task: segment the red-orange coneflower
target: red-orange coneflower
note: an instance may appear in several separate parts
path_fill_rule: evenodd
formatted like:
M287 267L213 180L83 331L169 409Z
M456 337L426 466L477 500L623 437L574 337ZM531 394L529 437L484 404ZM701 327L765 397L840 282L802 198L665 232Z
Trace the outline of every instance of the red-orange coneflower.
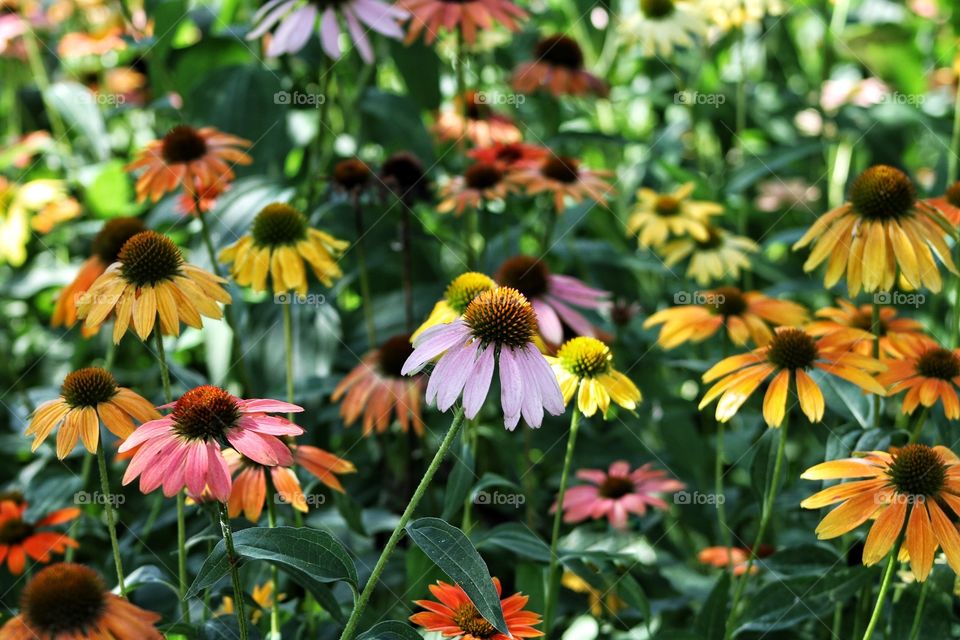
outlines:
M607 84L583 68L584 59L582 51L578 43L572 38L562 35L554 35L539 40L534 49L534 60L523 63L515 69L512 82L514 89L523 93L532 93L541 87L555 96L566 95L584 95L589 93L605 96L608 92Z
M494 22L499 22L511 31L519 30L519 21L527 17L527 13L510 0L399 0L395 6L410 13L411 17L406 42L411 43L423 32L426 44L433 43L442 29L447 31L459 29L466 44L473 44L476 40L477 30L490 28Z
M441 201L437 206L437 211L441 213L447 213L452 212L459 217L466 209L479 209L487 203L503 200L514 187L507 179L504 171L495 164L480 162L476 162L465 170L463 176L455 176L441 190Z
M453 108L440 112L432 130L441 142L458 142L465 137L474 145L480 147L500 143L515 143L521 141L521 132L511 118L493 110L487 99L487 94L470 90L461 96L454 97Z
M537 167L519 170L510 174L510 178L529 195L535 195L544 192L552 194L555 209L559 214L565 210L567 197L577 203L582 202L585 198L589 198L600 204L606 203L607 198L616 191L604 178L610 175L610 171L593 170L583 167L578 159L567 156L561 156L551 153Z
M37 562L48 563L54 553L63 554L67 547L77 548L79 544L67 535L58 532L43 530L72 520L80 516L80 510L75 507L60 509L52 512L36 522L29 522L24 517L28 505L24 500L0 500L0 565L6 560L7 567L12 574L19 575L24 571L27 556Z
M533 638L545 635L534 627L541 622L540 614L523 610L530 597L518 593L501 600L502 610L510 635L501 634L488 622L482 616L461 587L438 581L436 585L430 585L429 589L437 600L419 600L414 603L427 610L410 616L410 621L429 631L439 632L446 637L458 637L462 640L510 640L510 638ZM499 596L502 591L500 581L493 577L493 582Z

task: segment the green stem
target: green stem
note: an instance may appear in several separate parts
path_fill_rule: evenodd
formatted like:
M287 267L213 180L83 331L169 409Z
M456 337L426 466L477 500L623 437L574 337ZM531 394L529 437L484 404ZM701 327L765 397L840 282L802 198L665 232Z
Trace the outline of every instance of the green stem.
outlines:
M947 170L947 184L951 186L958 178L958 159L957 154L960 153L960 84L958 84L955 95L955 102L953 128L950 147L948 150L947 159L948 163Z
M414 328L413 271L411 208L403 199L399 198L401 211L402 275L402 281L404 300L404 324L406 332L412 332Z
M156 355L160 369L161 379L165 402L169 403L173 401L170 379L170 375L161 333L158 326L154 329L154 335L157 354Z
M92 471L93 457L84 455L83 459L80 478L79 491L84 492L86 491L89 484L89 479ZM72 562L75 555L75 547L67 547L64 558L65 562Z
M409 502L393 532L387 542L363 590L356 599L354 608L342 634L339 640L351 640L355 635L360 618L385 567L389 558L403 535L406 527L446 454L456 438L464 422L464 413L462 407L458 407L455 411L451 424L434 457Z
M126 589L124 579L124 574L116 529L116 516L112 502L113 495L110 490L105 454L102 437L98 441L96 456L98 463L102 497L116 570L119 590L121 595L126 595Z
M42 100L54 134L56 145L62 143L67 147L67 158L72 156L70 141L67 135L67 129L59 113L50 102L49 95L51 85L37 42L36 34L31 27L26 30L22 39L25 47L32 75L40 91Z
M475 462L478 458L476 449L477 445L477 426L475 420L469 420L465 422L463 437L464 447ZM464 502L463 510L462 525L461 529L468 535L472 527L472 517L473 497L471 492L469 492Z
M928 575L926 580L922 583L919 599L916 608L908 640L917 640L922 624L924 610L926 601L932 581L932 569L930 574Z
M245 391L252 391L249 374L247 370L245 359L245 353L243 349L238 326L232 305L228 304L224 306L224 317L231 331L235 362L239 367L239 380ZM194 194L195 204L197 215L201 222L201 235L215 274L221 278L225 277L217 258L216 252L212 240L206 215L200 211L199 195Z
M291 305L288 300L288 303L282 305L283 309L283 321L285 353L286 391L286 401L293 404L295 394L294 379L293 354L293 326ZM291 412L288 416L288 420L293 421L295 416Z
M924 407L914 424L909 442L909 444L916 443L919 439L922 430L930 411L930 407Z
M544 628L549 636L553 624L559 591L559 566L558 549L563 513L563 503L568 484L579 426L580 418L580 412L577 407L573 407L566 450L557 500L552 530L547 588L547 601L545 607Z
M359 194L355 193L351 196L354 209L357 239L354 245L357 254L359 278L368 343L368 348L373 349L376 345L376 333L373 314L372 298L370 291L369 280L364 241L365 228Z
M882 579L879 593L869 622L861 640L869 640L872 636L880 617L881 611L883 610L885 598L891 582L893 573L898 561L899 552L903 542L904 534L905 533L901 532L894 547L889 555L887 564Z
M270 572L274 595L270 611L270 636L271 640L280 640L281 636L280 629L279 588L279 572L278 568L275 564L271 564L270 568ZM266 492L268 523L268 528L276 528L277 524L276 507L276 493L271 473L266 472Z
M728 568L733 569L732 535L727 523L724 502L724 482L723 465L724 443L725 423L717 421L716 449L714 471L717 517L722 541L728 555Z
M737 607L743 595L751 574L759 549L762 544L772 516L775 499L778 491L784 463L789 421L789 412L788 412L780 429L778 446L772 476L764 499L760 525L755 539L751 548L746 570L739 580L731 603L731 607L726 626L726 633L725 638L728 640L732 637L737 615Z
M880 306L874 301L872 308L871 328L874 336L873 353L873 358L880 359L880 340L882 332L882 327L880 315ZM877 394L873 394L874 428L879 428L881 424L881 397Z
M234 593L234 601L236 616L238 621L240 636L240 640L247 640L248 636L247 621L245 614L244 594L239 574L239 559L234 546L232 531L226 507L223 503L218 502L220 525L225 545L227 561L229 566Z

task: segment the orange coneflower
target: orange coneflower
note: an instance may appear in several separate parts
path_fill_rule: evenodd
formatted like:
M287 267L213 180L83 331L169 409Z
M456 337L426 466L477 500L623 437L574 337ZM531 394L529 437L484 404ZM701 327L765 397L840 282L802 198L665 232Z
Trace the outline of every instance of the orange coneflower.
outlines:
M922 323L909 318L897 317L897 311L894 307L884 306L879 309L879 345L881 355L897 358L903 357L908 351L914 351L922 346L935 344L932 338L926 335ZM858 307L848 300L837 299L838 307L828 307L819 309L815 314L819 319L807 325L808 332L816 336L825 335L839 329L852 328L872 332L874 304L866 304ZM872 333L868 339L855 345L855 350L864 355L873 355L875 337Z
M936 198L929 199L927 202L938 209L947 219L954 226L960 225L960 181L956 181L947 188L943 196Z
M372 351L337 385L331 397L335 403L344 397L339 413L348 427L363 416L363 435L368 436L374 432L383 433L390 425L394 414L403 432L407 432L411 427L418 436L424 435L424 425L421 415L421 403L425 387L425 381L422 376L402 376L400 372L404 363L413 351L409 335L401 334L389 338L379 348Z
M951 350L936 345L924 344L915 352L910 352L902 359L893 359L885 361L888 369L877 377L878 382L890 388L888 392L891 396L907 390L902 403L902 413L911 415L920 404L928 408L933 406L938 399L943 403L944 412L947 418L953 420L960 419L960 401L957 394L957 388L960 384L960 349Z
M459 217L467 208L474 209L479 209L487 203L494 201L503 201L514 186L506 179L506 175L497 165L483 162L476 162L465 170L463 175L452 178L449 183L442 188L441 193L442 200L437 206L437 211L441 213L453 212Z
M68 374L62 384L60 397L40 405L34 413L25 434L34 438L31 449L36 450L56 427L60 426L57 436L56 453L58 458L63 459L76 445L79 438L89 452L95 453L98 446L101 422L120 439L126 439L135 429L133 420L143 423L161 417L153 405L142 397L129 389L118 386L112 374L102 368L83 368Z
M84 263L74 280L63 288L57 301L51 320L51 326L55 327L62 326L71 327L77 322L77 305L82 296L112 263L117 261L121 249L127 240L138 233L145 230L145 225L140 219L132 217L120 217L107 221L92 241L90 252L90 256ZM82 334L87 338L95 333L95 329L83 327Z
M153 231L143 231L130 238L122 247L117 260L95 281L78 307L78 317L84 319L87 328L96 329L110 317L114 317L113 340L117 344L129 327L143 340L150 336L159 317L159 329L165 335L180 335L180 321L196 329L202 326L201 315L216 319L222 318L222 312L217 303L229 303L231 298L223 287L225 280L185 262L179 249L168 237Z
M917 198L916 188L908 176L897 168L877 164L860 174L851 186L850 201L820 217L794 245L797 249L813 243L812 252L804 265L804 271L811 271L826 260L825 286L832 287L846 272L847 284L851 296L861 291L891 290L899 274L911 288L926 287L935 292L940 291L942 284L937 259L952 273L957 273L944 236L952 232L949 222L940 211L930 204Z
M24 517L28 505L23 500L0 500L0 565L6 560L7 567L12 574L19 575L24 571L27 556L39 563L50 563L52 553L63 554L67 547L77 548L79 544L67 535L52 531L45 531L40 529L66 523L80 516L80 508L70 507L54 511L35 522L29 522Z
M521 141L521 132L512 119L505 115L494 111L485 99L486 95L471 90L460 96L455 97L453 108L440 112L432 130L441 142L458 142L465 136L473 145L482 147L498 143L515 143Z
M247 519L254 523L258 522L267 498L266 475L269 470L271 483L279 498L283 502L304 513L308 512L308 501L302 490L301 484L294 471L289 465L278 464L270 467L258 463L231 449L225 449L223 455L234 478L227 506L230 517L236 517L242 512ZM304 467L318 478L325 486L342 493L344 489L335 474L356 472L356 467L348 461L315 447L304 445L291 445L291 464L305 462Z
M118 640L162 640L163 636L154 626L162 618L159 614L139 608L120 596L110 593L99 574L85 566L69 563L58 563L42 569L31 579L22 592L20 613L7 622L0 630L0 640L33 640L42 639L57 640L91 638Z
M774 299L756 291L746 292L734 287L722 287L701 293L693 304L683 304L659 311L647 319L643 326L647 328L662 324L657 343L665 349L671 349L688 341L700 342L714 335L724 327L732 343L742 347L752 340L756 346L765 346L773 336L772 326L800 326L808 319L808 311L801 305L790 301Z
M751 567L749 562L750 554L750 549L746 548L717 546L703 548L698 554L698 561L703 564L722 569L732 569L733 574L737 576L744 575L750 566L750 573L755 574L759 572L759 567L755 565Z
M546 148L533 144L521 142L512 143L496 143L489 146L475 148L467 152L468 156L477 161L495 165L503 171L508 172L520 169L538 167L549 152Z
M774 376L763 398L763 417L769 426L778 427L784 420L792 377L801 409L811 422L821 422L826 404L820 388L807 371L816 368L848 381L871 393L885 395L885 388L871 375L885 369L885 365L876 359L858 354L851 348L851 344L866 337L866 332L852 329L838 331L818 339L802 329L780 327L767 344L750 352L725 358L716 364L703 375L703 382L719 381L706 393L699 406L700 410L719 397L716 413L717 420L723 422L730 420L764 380Z
M130 171L145 169L136 184L137 199L141 202L148 199L156 203L163 195L181 187L189 194L202 194L214 185L226 185L234 179L233 166L250 164L253 159L240 148L251 146L249 141L220 131L212 127L194 128L185 124L172 128L162 139L150 142L126 168ZM195 208L191 206L187 213L200 213Z
M608 92L607 84L583 68L584 59L583 53L578 43L572 38L562 35L554 35L539 40L534 49L534 60L521 64L515 69L512 82L514 89L523 93L532 93L541 87L555 96L566 95L584 95L588 93L606 96Z
M851 531L868 520L873 520L862 554L864 564L870 566L882 560L903 534L904 547L909 555L912 570L918 581L924 581L930 572L937 548L942 548L952 569L960 574L960 534L952 521L960 511L960 459L946 447L909 444L901 448L861 453L857 457L825 462L808 469L800 477L811 480L860 479L853 482L837 484L815 494L801 503L802 508L817 509L843 502L821 521L816 530L819 539L832 539Z
M441 30L449 30L459 29L465 42L472 45L476 40L477 30L490 28L494 22L499 22L511 31L519 30L518 21L527 18L526 12L509 0L399 0L395 6L410 13L411 19L406 39L407 44L415 41L422 31L426 44L433 43Z
M410 616L410 621L429 631L439 632L446 637L459 637L463 640L510 640L510 638L532 638L544 636L544 633L534 628L541 620L540 614L523 610L530 597L518 593L501 600L504 617L510 636L500 633L482 617L475 606L460 586L438 581L437 584L429 586L430 591L439 602L428 600L419 600L414 603L427 610ZM493 583L499 596L502 592L500 581L493 577Z
M249 234L242 237L235 243L220 252L219 261L231 264L231 271L238 284L251 287L255 291L264 291L267 287L267 277L271 276L273 292L277 294L292 290L303 296L308 290L306 263L324 286L329 286L343 274L336 261L349 244L315 228L310 227L305 215L288 204L272 203L263 208L255 217Z
M565 210L567 197L577 203L589 198L600 204L605 203L608 197L615 192L614 188L603 178L612 174L608 171L593 170L583 167L577 159L567 156L561 156L551 153L535 168L522 169L510 174L510 178L530 195L546 192L552 193L556 212L561 213Z

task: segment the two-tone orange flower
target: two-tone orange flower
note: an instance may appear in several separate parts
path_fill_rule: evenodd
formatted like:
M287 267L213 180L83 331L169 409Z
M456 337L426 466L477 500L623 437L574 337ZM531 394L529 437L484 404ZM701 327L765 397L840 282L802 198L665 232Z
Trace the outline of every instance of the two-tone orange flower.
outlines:
M943 196L936 198L929 199L928 203L937 208L947 219L952 225L956 226L960 225L960 181L956 181L947 188Z
M550 153L538 166L519 170L510 174L510 179L528 194L532 196L542 193L547 193L553 196L554 207L557 213L563 213L566 207L566 202L568 198L577 204L588 198L602 205L615 191L614 187L605 180L610 175L610 171L594 170L584 167L578 159L568 156L562 156Z
M75 507L60 509L52 512L35 522L26 520L25 515L28 505L24 500L0 500L0 565L5 561L10 572L15 575L20 575L23 571L28 557L39 563L49 563L53 553L62 554L69 547L74 548L78 547L78 543L67 535L55 531L43 530L73 520L80 515L80 510Z
M229 134L223 133L212 127L194 128L184 124L170 130L163 138L149 143L127 167L128 171L144 170L136 182L136 190L138 201L150 200L156 202L164 195L182 187L187 195L201 195L213 188L221 193L235 177L232 167L236 165L249 165L253 159L241 149L250 146L250 141ZM200 212L191 201L185 201L189 206L186 213L201 213L203 209L202 198Z
M750 352L725 358L716 364L703 375L703 382L717 382L704 396L699 406L701 410L719 397L715 418L721 422L729 421L763 382L773 376L763 399L763 418L770 427L779 427L785 418L792 383L802 411L811 423L822 421L826 403L820 388L808 372L817 369L850 382L870 393L885 395L885 389L872 375L884 370L886 366L876 359L861 355L852 350L850 345L863 337L864 332L850 329L815 338L803 329L780 327L767 344Z
M837 299L838 307L828 307L817 310L815 314L819 319L807 324L807 330L813 335L818 336L825 335L841 329L852 328L871 332L867 339L854 345L855 350L864 355L873 355L875 337L872 332L874 305L868 304L857 306L847 300ZM879 325L878 330L880 354L886 356L897 358L903 357L907 352L914 351L926 345L936 345L935 341L926 334L921 323L911 318L898 317L895 307L884 306L879 309Z
M361 363L346 375L334 390L330 400L337 402L343 399L340 408L340 414L346 426L353 425L362 415L364 436L385 432L390 426L394 416L405 434L411 427L418 436L424 435L424 424L421 414L421 406L426 383L424 376L404 376L400 373L404 363L413 351L409 335L401 334L389 338L378 348L365 355Z
M924 286L936 293L943 287L937 260L952 273L957 274L945 236L953 232L949 222L939 210L926 201L918 200L915 186L908 176L897 168L877 164L863 172L852 184L848 202L820 217L794 245L796 250L812 243L813 248L803 268L810 272L826 261L825 286L832 287L845 274L850 295L855 295L862 289L868 292L892 289L899 274L914 290Z
M465 170L462 176L455 176L441 189L440 196L442 200L437 206L437 211L441 213L453 212L457 216L461 215L466 209L478 210L487 203L503 201L515 186L507 180L505 172L495 164L482 162L476 162Z
M810 480L857 479L852 482L836 484L813 495L801 503L802 508L817 509L842 502L822 520L816 530L819 539L835 538L853 530L869 520L873 520L863 551L863 563L869 566L882 561L902 534L904 547L909 556L912 571L918 581L924 581L930 573L938 547L943 549L951 569L960 574L960 534L952 521L960 514L960 459L947 447L910 444L900 448L856 454L858 457L825 462L808 469L800 477Z
M36 450L59 425L55 452L58 458L64 459L81 439L88 452L95 453L99 442L101 421L111 433L122 439L126 438L136 429L133 420L143 423L156 419L161 416L150 402L129 389L118 386L112 374L102 368L84 368L68 374L62 384L60 397L40 405L34 413L25 434L34 438L30 450Z
M161 616L133 605L127 600L110 592L99 574L85 566L69 563L58 563L42 569L29 582L21 594L20 613L6 622L0 630L0 640L78 640L85 639L136 640L162 640L163 636L155 627Z
M886 360L887 370L876 377L877 381L889 388L888 395L895 395L906 391L901 409L904 414L912 414L920 404L929 409L940 399L946 417L951 420L960 420L960 400L956 391L960 385L960 349L951 350L935 345L925 345L916 352L912 353L901 359Z
M662 310L649 317L644 323L644 328L662 325L657 343L664 349L671 349L687 342L702 342L724 329L734 345L742 346L751 341L758 346L765 346L773 336L772 326L801 326L808 318L808 311L801 305L790 301L774 299L755 291L743 291L735 287L720 287L711 291L698 292L693 304L683 304Z
M410 616L410 621L429 631L438 632L446 637L455 637L464 640L510 640L510 638L533 638L545 635L534 627L542 621L539 614L523 610L530 597L518 593L501 600L501 605L510 636L500 633L488 622L482 616L461 587L438 580L437 584L428 586L436 600L419 600L414 603L427 610ZM498 595L501 594L501 583L496 577L492 579Z
M475 146L481 147L501 143L518 143L523 136L512 118L502 113L495 111L480 92L469 91L462 95L454 98L452 108L441 111L438 115L432 130L440 142L458 143L464 137Z

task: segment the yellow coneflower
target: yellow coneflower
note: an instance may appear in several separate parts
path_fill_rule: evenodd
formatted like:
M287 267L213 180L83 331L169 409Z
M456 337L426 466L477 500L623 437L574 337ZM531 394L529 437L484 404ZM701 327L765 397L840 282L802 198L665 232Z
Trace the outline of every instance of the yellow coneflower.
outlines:
M689 258L686 275L694 280L701 286L707 286L713 282L739 278L741 271L752 269L750 254L759 251L759 246L750 238L734 235L718 227L708 226L708 237L704 241L691 237L676 239L665 244L657 249L667 267L671 267L684 260Z
M453 279L445 290L443 299L437 302L426 321L410 336L412 341L429 328L441 324L452 322L462 316L468 306L481 292L494 290L497 286L495 281L482 273L472 272L467 272Z
M897 168L877 164L860 174L850 187L850 201L820 217L795 244L793 248L802 248L812 243L812 251L804 265L804 271L811 271L826 261L825 286L832 287L845 273L850 296L855 295L862 289L868 292L893 288L899 274L910 287L917 288L924 286L934 292L940 291L942 284L937 259L952 273L957 273L944 236L952 232L949 222L938 209L924 201L918 200L915 186L908 176Z
M0 640L15 640L105 638L113 640L162 640L163 636L154 626L162 618L159 614L139 608L123 598L110 593L99 574L85 566L69 563L57 563L42 569L28 582L21 595L20 612L0 628Z
M786 413L787 398L793 380L801 409L811 423L822 421L825 408L824 397L818 385L807 372L815 368L848 381L871 393L885 396L885 388L871 375L886 369L885 365L876 359L858 354L850 348L851 344L866 337L866 332L851 329L832 333L818 339L800 328L779 328L767 345L747 353L724 358L703 375L703 382L718 381L704 396L699 406L701 410L719 397L715 418L721 422L729 421L763 381L774 376L765 394L763 404L763 418L770 427L781 426Z
M31 236L31 230L41 234L49 233L59 223L77 217L81 211L79 203L68 195L66 183L60 180L48 179L39 179L20 184L12 183L0 175L0 264L7 263L15 267L22 265L27 257L27 246Z
M721 287L711 291L703 292L695 304L684 304L661 310L648 318L644 323L644 329L663 324L657 342L663 349L671 349L687 342L700 342L714 335L723 328L733 343L741 347L751 340L758 346L764 346L773 336L772 326L800 326L808 319L808 311L801 305L790 301L774 299L756 291L745 292L735 287Z
M862 555L863 563L868 566L881 561L900 538L909 555L912 571L918 581L924 581L930 573L938 547L943 549L950 567L960 574L960 534L951 520L960 514L960 459L948 448L941 446L930 447L922 444L909 444L901 448L863 453L857 457L824 462L805 471L801 477L810 480L836 480L858 478L853 482L836 484L813 495L801 503L802 508L817 509L843 502L821 521L816 530L818 539L832 539L851 531L869 520L873 520Z
M620 24L620 31L626 41L639 45L643 55L647 57L656 56L671 57L676 49L692 47L696 41L706 35L707 24L696 4L679 0L641 0L639 10L626 15Z
M587 417L593 416L599 409L605 417L612 402L632 412L643 398L641 392L627 376L613 368L613 356L608 346L596 338L580 336L568 341L561 346L556 357L546 356L557 378L566 405L577 394L577 405L581 413Z
M274 599L274 584L271 579L261 585L254 585L251 595L251 599L258 605L258 609L254 610L251 614L251 622L256 625L262 617L263 612L272 609L276 602L281 602L286 598L286 594L280 593ZM217 616L227 616L235 614L234 599L230 596L226 595L222 598L220 606L214 615Z
M153 231L145 231L135 235L125 242L116 261L93 284L78 305L78 317L84 319L86 328L95 330L113 314L114 319L113 340L117 344L128 328L132 328L143 341L150 335L159 317L159 328L163 335L180 335L180 321L196 329L202 326L201 315L216 319L222 318L222 312L217 303L229 303L231 298L222 286L226 281L195 266L185 263L178 247L168 237Z
M683 185L671 193L660 193L648 188L641 188L637 193L637 201L634 211L628 220L626 230L628 235L638 234L639 247L644 248L663 245L671 236L690 236L699 241L709 240L710 217L722 214L724 210L722 205L708 201L698 201L689 199L695 187L692 182Z
M254 219L250 233L222 251L219 256L220 262L231 263L232 275L240 285L249 286L256 291L267 290L267 276L271 276L273 292L277 294L292 290L304 296L309 288L304 261L309 265L320 282L331 287L333 280L342 276L342 272L336 260L350 244L326 233L310 227L304 214L289 205L282 203L273 203L263 208Z
M35 410L25 434L34 438L31 448L34 452L46 439L55 428L59 427L56 446L58 458L63 459L71 452L80 438L88 452L95 453L98 445L101 421L119 439L126 439L135 429L134 420L141 423L160 418L160 414L149 401L129 389L118 386L112 374L102 368L83 368L68 374L62 384L60 397L44 403Z

